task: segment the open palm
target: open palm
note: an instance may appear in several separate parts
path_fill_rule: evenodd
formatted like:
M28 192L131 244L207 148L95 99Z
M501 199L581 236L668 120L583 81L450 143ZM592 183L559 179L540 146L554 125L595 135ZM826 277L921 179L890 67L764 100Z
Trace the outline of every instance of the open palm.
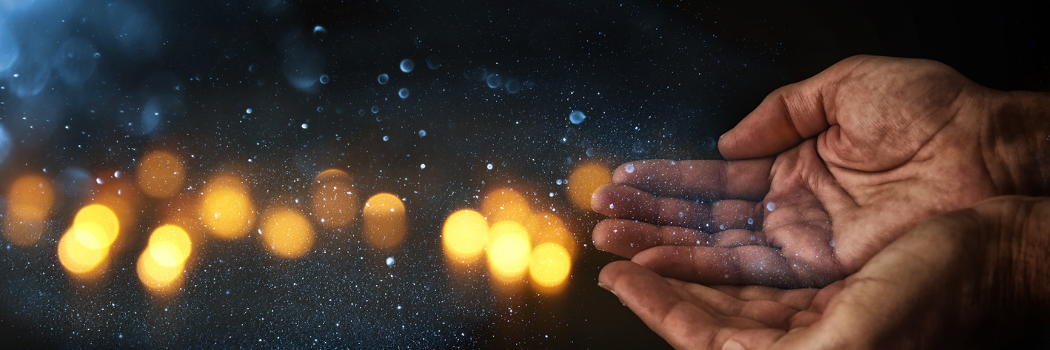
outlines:
M1002 165L989 163L989 143L1011 131L992 127L982 97L989 92L945 65L933 61L857 56L836 64L813 78L776 90L760 106L720 140L719 151L730 161L642 161L623 164L614 173L614 184L594 193L593 209L611 217L594 228L594 241L597 248L621 255L664 276L708 284L754 284L784 287L824 286L860 269L867 260L917 223L933 215L969 206L984 198L1015 191Z

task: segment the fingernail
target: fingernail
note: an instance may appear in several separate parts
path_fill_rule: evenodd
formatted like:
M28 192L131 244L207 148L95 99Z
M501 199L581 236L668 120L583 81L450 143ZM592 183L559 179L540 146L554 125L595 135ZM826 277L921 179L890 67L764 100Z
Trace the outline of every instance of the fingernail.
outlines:
M719 140L721 140L728 132L724 133L719 137Z
M613 292L613 290L607 285L602 282L599 281L598 284L598 286L608 291Z
M729 340L723 345L722 350L744 350L744 347L739 343L735 341L731 340Z

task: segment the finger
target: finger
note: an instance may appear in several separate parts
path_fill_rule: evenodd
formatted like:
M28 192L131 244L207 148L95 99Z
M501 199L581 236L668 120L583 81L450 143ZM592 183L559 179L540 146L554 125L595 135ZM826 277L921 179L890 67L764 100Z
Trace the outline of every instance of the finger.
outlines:
M812 137L838 123L833 114L826 113L826 108L831 102L828 96L832 94L833 84L860 63L872 57L855 56L840 62L811 78L779 88L767 96L754 111L749 114L736 126L723 135L718 142L719 152L727 159L744 159L771 156L796 145L804 139Z
M742 199L756 201L761 200L769 190L769 173L773 160L771 158L731 162L711 160L680 161L662 160L648 160L625 163L618 167L613 175L613 183L630 186L661 196L709 200L716 199Z
M706 246L729 247L745 245L762 245L766 244L763 233L739 229L733 229L711 234L691 229L674 226L659 226L631 220L610 219L599 222L593 231L593 241L597 249L629 258L642 251L657 246Z
M733 228L742 228L753 229L762 219L763 211L755 202L736 200L725 200L712 203L707 203L668 197L658 197L630 186L620 185L609 185L596 190L592 196L592 209L599 213L612 217L644 221L659 225L670 225L697 229L712 232Z
M728 248L716 247L691 247L659 246L640 252L632 257L633 261L663 276L704 284L761 285L788 288L804 287L787 261L776 248L763 246L748 246Z
M715 344L720 347L726 337L735 333L733 329L750 328L765 328L762 324L756 321L738 317L725 318L713 312L708 305L701 302L686 300L670 282L647 269L629 261L616 261L603 268L599 275L599 284L614 293L624 305L629 308L654 331L676 348L687 348L694 347L698 344Z

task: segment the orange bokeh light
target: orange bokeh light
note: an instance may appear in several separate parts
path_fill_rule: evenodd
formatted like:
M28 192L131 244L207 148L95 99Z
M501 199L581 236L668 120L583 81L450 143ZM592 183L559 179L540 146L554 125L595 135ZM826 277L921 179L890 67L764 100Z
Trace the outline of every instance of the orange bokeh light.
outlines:
M567 189L570 199L574 205L581 209L587 210L591 210L591 197L593 192L600 187L611 182L611 173L608 168L596 162L586 162L575 169L569 176L568 181Z
M139 279L147 288L154 292L168 292L174 284L182 275L185 269L185 264L192 251L192 241L184 229L174 225L166 225L157 229L151 234L148 245L140 256L136 267Z
M524 196L512 189L508 188L499 188L486 194L481 203L481 211L491 224L506 220L514 221L520 224L524 225L531 214L531 210Z
M185 168L181 159L174 154L164 151L152 151L143 156L138 165L136 173L136 177L140 190L151 197L158 198L167 198L178 192L182 187L185 180Z
M300 258L309 253L315 240L313 228L308 218L300 212L289 209L280 208L268 212L263 218L260 226L263 245L272 253L281 258L292 259Z
M373 196L366 202L363 212L364 229L366 241L373 246L381 248L391 248L401 243L406 235L406 210L402 201L391 193L381 193Z
M530 239L524 227L517 222L506 220L495 223L490 229L491 237L485 249L488 260L490 270L497 279L504 282L511 282L519 280L528 267L531 253L531 246Z
M30 246L36 244L42 237L55 200L54 188L49 179L36 175L26 175L16 179L10 187L7 193L7 210L4 216L3 231L6 239L18 246Z
M232 240L243 238L253 226L256 214L247 186L238 178L226 174L215 178L205 186L199 206L201 221L210 233L219 238L227 240Z
M358 198L355 192L354 185L349 175L341 170L329 169L322 172L315 177L313 184L313 194L311 202L313 214L322 226L328 228L342 228L353 222L356 217L358 209Z
M442 234L442 242L447 256L452 260L459 262L474 262L484 250L489 238L488 224L484 216L479 212L464 208L449 215L444 224Z
M538 246L533 250L529 263L529 272L532 282L541 287L548 288L552 288L557 287L563 284L569 276L571 268L571 258L568 251L558 243L545 243Z
M93 271L108 255L109 246L106 242L107 234L103 228L91 222L77 224L61 237L57 249L57 253L60 263L69 271L75 274L82 275Z

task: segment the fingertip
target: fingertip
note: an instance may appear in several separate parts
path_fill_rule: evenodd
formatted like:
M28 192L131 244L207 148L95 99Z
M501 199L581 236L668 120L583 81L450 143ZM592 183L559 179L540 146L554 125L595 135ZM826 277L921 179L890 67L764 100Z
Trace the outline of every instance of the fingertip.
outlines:
M609 192L608 190L611 185L607 184L599 187L592 192L591 197L591 210L604 215L610 215L607 211L608 203L609 199L607 193Z
M616 284L620 277L634 268L639 268L638 265L628 260L622 260L618 261L615 261L604 266L601 270L598 277L598 284L604 288L614 293L618 286Z
M745 349L740 343L735 341L736 340L729 340L724 343L722 350L745 350Z

